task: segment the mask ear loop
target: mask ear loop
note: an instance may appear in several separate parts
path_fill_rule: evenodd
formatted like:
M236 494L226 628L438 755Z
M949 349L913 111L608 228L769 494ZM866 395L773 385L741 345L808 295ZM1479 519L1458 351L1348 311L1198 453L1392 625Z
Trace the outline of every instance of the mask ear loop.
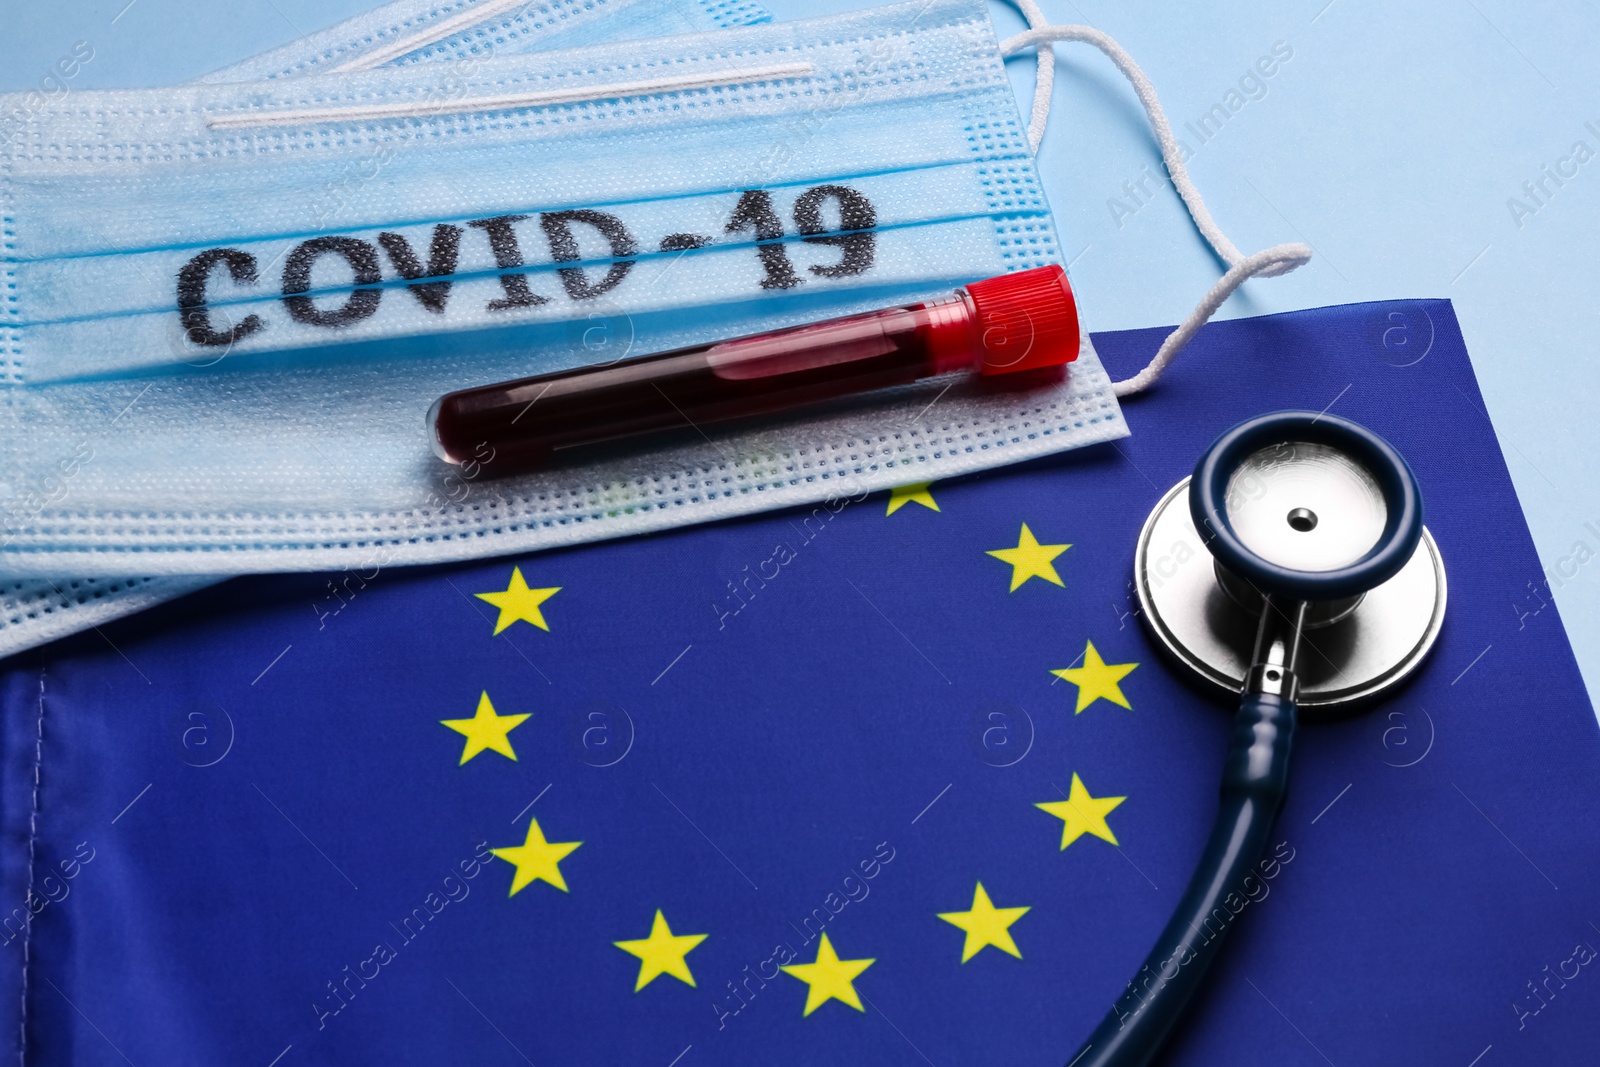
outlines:
M1034 95L1030 113L1028 136L1031 151L1037 153L1051 111L1055 70L1055 52L1048 39L1031 42L1036 48L1036 74ZM1047 17L1035 0L1009 0L1022 14L1031 30L1044 30L1051 26ZM1005 46L1016 37L1001 43L1002 55L1009 57L1028 45L1024 44L1012 51L1005 51Z
M1163 159L1170 178L1199 231L1229 268L1187 317L1165 340L1149 363L1134 376L1111 384L1115 395L1122 398L1140 392L1154 382L1188 342L1236 289L1251 277L1276 277L1302 266L1312 258L1312 248L1300 242L1280 244L1246 256L1218 227L1189 175L1178 150L1177 142L1152 84L1130 55L1111 36L1086 25L1048 25L1034 0L1016 0L1032 28L1000 42L1001 56L1010 57L1030 48L1038 49L1039 71L1028 130L1030 146L1037 153L1049 116L1053 78L1053 42L1079 42L1091 45L1105 54L1129 81L1145 111L1162 150Z

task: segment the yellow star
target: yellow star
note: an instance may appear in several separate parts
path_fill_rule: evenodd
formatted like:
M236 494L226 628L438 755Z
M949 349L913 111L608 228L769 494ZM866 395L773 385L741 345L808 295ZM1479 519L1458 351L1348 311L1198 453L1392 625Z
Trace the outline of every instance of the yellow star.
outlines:
M807 983L809 987L803 1018L831 999L837 999L864 1013L864 1008L851 982L876 961L872 959L839 960L825 932L821 937L817 958L813 963L784 966L783 971Z
M525 843L520 846L492 849L494 855L515 865L516 871L508 896L513 896L534 881L545 881L566 893L568 889L557 863L580 846L582 842L548 842L536 818L530 823Z
M1101 697L1130 710L1131 705L1121 691L1119 682L1137 667L1139 663L1106 664L1090 640L1084 654L1084 663L1083 667L1052 670L1052 674L1078 686L1075 714L1080 713Z
M497 635L519 620L528 622L548 632L549 628L540 609L541 604L560 591L561 587L529 589L518 567L514 567L510 582L506 590L500 592L478 593L474 595L500 609L493 634Z
M907 504L914 502L936 512L941 511L929 490L932 482L923 482L892 488L885 515L891 515Z
M998 558L1012 567L1010 591L1014 592L1030 578L1038 577L1057 585L1065 586L1053 566L1053 560L1072 546L1068 544L1043 545L1038 542L1025 522L1021 527L1018 546L1012 548L987 551L988 555Z
M1123 802L1127 797L1092 797L1075 772L1072 779L1068 800L1035 804L1035 806L1062 820L1064 824L1060 849L1064 850L1084 833L1090 833L1114 845L1118 844L1104 817Z
M496 713L486 692L482 692L475 716L469 719L441 720L441 724L467 737L460 763L461 766L485 750L493 750L515 761L517 757L509 741L508 732L529 718L530 714L500 715Z
M993 946L1017 958L1021 957L1008 928L1031 908L1027 907L995 908L981 882L978 882L970 911L962 912L939 913L938 917L966 931L961 963L967 962L985 946Z
M696 984L685 959L687 953L707 938L706 934L674 935L661 911L657 908L650 934L646 939L613 942L615 946L637 957L642 961L635 989L637 993L661 974L670 974L693 988Z

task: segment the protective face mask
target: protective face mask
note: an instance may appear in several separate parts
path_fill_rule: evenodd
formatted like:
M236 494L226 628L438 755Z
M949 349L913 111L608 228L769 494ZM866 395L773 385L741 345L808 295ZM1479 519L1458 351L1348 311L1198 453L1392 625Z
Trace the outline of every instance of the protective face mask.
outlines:
M490 55L512 55L592 43L762 23L772 18L758 3L723 0L583 0L537 4L522 0L463 0L441 3L399 0L198 80L202 82L241 81L426 61L474 64ZM23 578L0 582L0 657L131 614L208 585L217 579L189 577L78 577ZM58 480L40 485L46 499L66 484ZM10 506L32 511L33 505L25 495Z
M24 443L23 471L48 471L63 447L98 433L105 462L74 463L69 491L11 521L3 552L8 569L102 574L353 566L459 558L577 541L954 475L1125 433L1108 381L1088 350L1058 388L996 395L936 381L817 417L549 475L493 483L432 465L418 423L432 396L465 385L927 297L967 280L1054 260L1054 235L986 16L976 5L944 0L758 30L630 45L509 65L495 60L442 106L415 66L402 73L165 94L100 94L97 111L142 112L154 135L117 137L117 206L75 225L42 190L81 178L84 160L114 154L81 106L44 116L28 150L12 155L8 216L50 220L14 244L18 272L5 432ZM271 196L377 145L420 161L400 174L377 175L342 213L342 233L306 227L306 205ZM81 286L85 251L103 280L113 260L148 278L112 293ZM1250 256L1211 296L1271 264ZM183 231L182 249L139 227L157 213L162 234ZM159 307L160 277L189 287ZM495 311L522 314L524 326L495 328ZM464 238L473 232L488 248L468 263ZM431 171L430 147L442 141L451 158ZM535 192L504 177L537 172ZM39 310L94 309L72 321ZM150 141L174 162L150 161ZM344 261L344 277L315 271Z
M317 33L199 78L204 83L249 81L359 71L417 63L452 61L475 62L492 57L770 22L770 12L751 0L397 0Z
M78 96L35 121L6 160L10 361L0 432L20 447L6 482L14 490L73 468L61 498L13 518L0 557L9 573L110 575L320 569L450 560L620 535L961 473L1126 433L1092 352L1054 389L997 394L933 381L826 414L526 477L488 481L433 458L421 422L434 397L464 386L925 298L967 281L1059 259L1052 226L986 12L975 0L936 0L811 21L486 61L468 78L427 63L341 76ZM318 193L356 160L374 160L370 178L329 205Z

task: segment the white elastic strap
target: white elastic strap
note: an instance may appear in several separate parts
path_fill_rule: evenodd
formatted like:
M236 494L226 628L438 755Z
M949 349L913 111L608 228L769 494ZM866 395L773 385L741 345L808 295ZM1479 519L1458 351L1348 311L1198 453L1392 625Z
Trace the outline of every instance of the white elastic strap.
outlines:
M1270 277L1282 275L1307 263L1314 253L1303 243L1283 243L1246 257L1219 228L1192 181L1179 151L1177 142L1151 82L1128 53L1110 36L1087 25L1036 25L1032 28L1000 42L1001 54L1009 57L1033 46L1042 53L1049 42L1071 41L1091 44L1109 58L1130 83L1145 110L1161 148L1168 175L1200 232L1229 269L1182 324L1169 335L1148 365L1135 376L1112 384L1118 397L1139 392L1155 380L1183 346L1242 283L1253 276ZM1051 101L1047 95L1042 101L1037 92L1028 130L1031 144L1036 150L1048 118ZM1031 5L1033 0L1018 0Z
M411 52L436 42L502 13L521 6L530 6L529 0L484 0L486 1L439 22L420 32L397 40L333 68L335 73L344 73L374 69Z
M1039 149L1051 109L1055 71L1054 50L1049 41L1038 41L1037 46L1036 83L1027 134L1031 150L1036 153ZM1011 0L1026 20L1031 29L1038 30L1050 27L1049 19L1034 0ZM1008 56L1014 53L1004 52Z

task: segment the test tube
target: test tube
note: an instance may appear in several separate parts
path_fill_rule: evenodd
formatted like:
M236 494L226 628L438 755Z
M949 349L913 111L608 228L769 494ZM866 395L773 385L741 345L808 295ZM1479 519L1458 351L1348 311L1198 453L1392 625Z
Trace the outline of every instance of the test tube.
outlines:
M426 416L434 453L452 465L493 455L488 470L497 475L549 466L578 448L760 416L958 371L997 375L1065 364L1077 358L1080 338L1075 302L1063 268L1051 265L974 282L943 299L874 311L590 367L582 367L454 392L437 399Z

